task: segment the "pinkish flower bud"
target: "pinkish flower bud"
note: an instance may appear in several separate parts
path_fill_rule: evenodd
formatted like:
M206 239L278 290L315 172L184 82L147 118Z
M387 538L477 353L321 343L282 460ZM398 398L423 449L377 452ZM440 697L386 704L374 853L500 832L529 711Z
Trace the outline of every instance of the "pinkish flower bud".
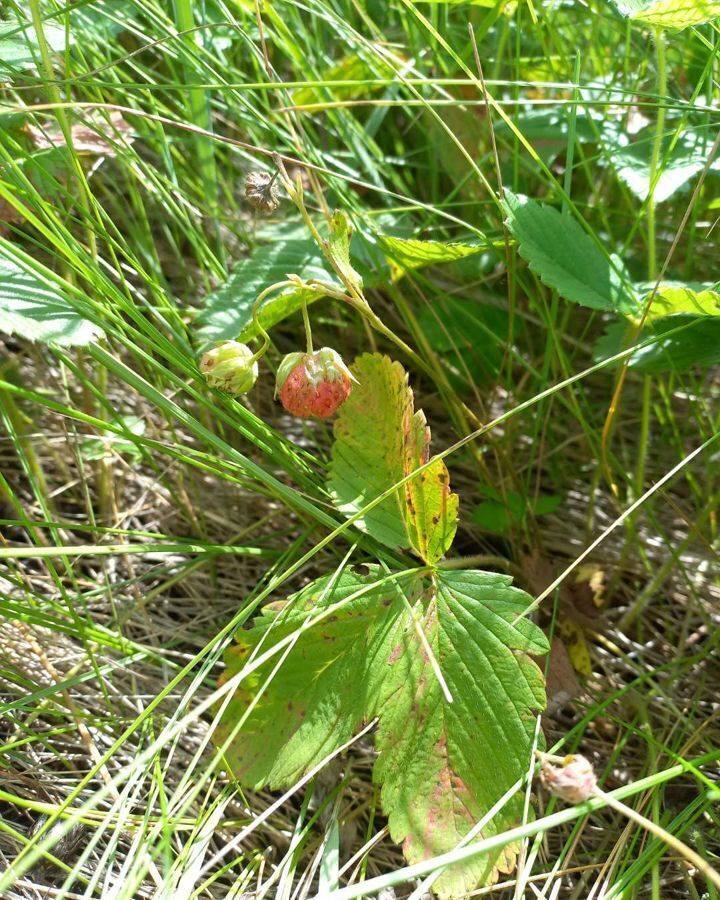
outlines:
M253 353L247 345L234 341L226 341L213 348L204 354L200 361L200 369L209 385L235 396L247 393L253 386L258 376L258 363L252 359Z
M592 765L586 758L580 755L570 755L565 758L562 767L557 767L544 760L540 772L540 780L551 793L570 803L579 803L585 801L595 794L597 787L597 782Z
M350 394L352 381L355 380L337 352L330 348L323 348L312 353L291 353L283 359L277 372L276 394L287 411L301 418L328 418L342 405Z

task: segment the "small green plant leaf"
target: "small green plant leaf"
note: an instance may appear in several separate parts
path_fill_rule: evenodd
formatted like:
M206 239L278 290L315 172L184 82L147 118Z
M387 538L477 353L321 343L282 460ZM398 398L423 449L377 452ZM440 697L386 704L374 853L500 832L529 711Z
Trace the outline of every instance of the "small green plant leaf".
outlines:
M352 52L322 73L322 82L338 82L330 86L315 86L311 85L294 90L292 97L294 106L301 106L329 101L349 100L381 90L381 86L361 82L371 82L376 75L376 70L363 55ZM377 53L381 60L385 48L378 45L369 45L368 49L372 54Z
M720 291L704 286L692 286L680 283L665 282L660 285L652 300L647 319L651 321L666 316L683 313L702 316L720 316Z
M425 306L418 316L418 322L428 342L448 371L453 387L464 388L485 382L497 376L502 365L509 329L509 316L507 310L493 305L479 302L474 298L463 298L448 296L437 298L432 305ZM521 326L519 318L514 330L517 335Z
M408 376L400 364L380 354L365 354L356 360L351 369L358 382L340 411L335 427L335 437L328 486L338 509L349 518L371 501L392 488L429 458L429 432L422 411L414 411L412 391L408 384ZM450 492L447 468L442 461L438 461L405 485L395 491L356 522L358 526L392 549L411 548L426 562L433 564L444 555L452 542L457 526L458 497Z
M641 344L652 338L658 338L655 342L638 350L630 359L629 367L644 373L651 374L666 372L684 372L695 366L703 367L720 364L720 318L685 314L678 314L658 318L642 330L637 343ZM605 359L629 347L635 333L635 327L625 321L618 321L609 325L604 334L596 343L594 351L595 358L599 360Z
M679 30L695 25L700 25L720 16L720 3L712 0L653 0L615 0L616 7L624 14L636 22L660 28Z
M85 460L112 459L113 453L125 455L136 465L142 460L142 451L138 444L111 431L105 430L102 434L90 435L83 439L80 445L81 454ZM141 436L145 433L146 423L141 417L130 415L120 417L123 425L130 434L137 436Z
M653 197L656 202L663 202L688 185L691 180L703 170L712 146L712 139L700 133L689 133L680 137L671 151L668 141L661 152L662 168L655 180ZM612 150L610 160L619 177L639 199L644 200L648 197L652 181L651 176L654 127L639 132L632 144Z
M412 239L381 234L377 234L378 242L385 253L390 264L392 280L397 281L409 271L431 265L452 262L479 253L493 245L489 242L444 243L440 241Z
M570 121L570 111L564 107L532 109L513 116L512 124L532 146L540 158L548 164L567 151ZM612 120L604 119L594 108L584 109L578 108L574 123L574 133L575 141L580 144L599 143L606 140L606 134L621 131L619 125ZM514 130L508 122L501 120L495 125L495 135L498 143L513 143L516 139Z
M55 280L43 274L40 266L22 262L22 258L8 241L0 241L0 332L18 335L29 340L66 346L80 346L88 344L103 336L100 327L80 314Z
M0 79L15 69L33 68L40 60L40 52L33 24L29 21L21 25L0 22ZM45 38L52 52L60 52L66 48L66 33L65 28L57 24L45 23L43 30Z
M349 221L345 213L338 209L332 215L330 221L330 231L328 241L329 251L337 269L345 284L351 286L357 291L362 291L362 279L358 272L354 269L350 260L350 242L352 231Z
M568 300L590 308L629 314L637 311L638 307L625 267L618 258L606 256L573 218L551 207L523 197L517 196L506 190L504 204L507 226L518 242L518 251L541 280Z
M552 513L562 502L562 497L555 495L542 495L536 498L530 498L526 501L521 494L514 492L507 492L504 498L501 493L497 491L487 489L483 492L491 498L475 506L471 514L472 520L484 530L491 533L504 535L523 521L529 511L536 517Z
M200 341L204 345L217 341L236 339L246 343L258 335L253 321L253 306L258 295L274 282L285 280L289 274L296 274L305 281L315 279L333 283L333 278L324 266L325 262L315 242L309 239L292 236L283 237L282 231L271 244L257 248L251 255L236 266L226 282L204 298L203 308L198 317ZM268 330L280 321L299 310L304 302L311 303L324 295L322 290L287 288L270 296L261 305L258 317L262 326Z
M392 836L411 863L451 850L528 771L532 755L536 711L545 705L543 676L529 655L542 655L549 649L543 633L524 615L532 598L512 586L510 577L479 571L438 571L432 578L420 571L382 577L375 565L363 576L348 571L317 581L292 598L259 616L252 629L239 631L236 644L227 653L223 683L235 677L239 683L214 735L237 779L250 786L279 788L294 782L349 739L363 724L378 716L377 748L379 753L374 772ZM460 897L513 868L517 848L513 847L446 869L434 886L440 897ZM479 839L504 831L522 819L524 794L518 792L483 826ZM438 671L452 696L451 703L441 688ZM258 664L253 661L262 654L269 654Z

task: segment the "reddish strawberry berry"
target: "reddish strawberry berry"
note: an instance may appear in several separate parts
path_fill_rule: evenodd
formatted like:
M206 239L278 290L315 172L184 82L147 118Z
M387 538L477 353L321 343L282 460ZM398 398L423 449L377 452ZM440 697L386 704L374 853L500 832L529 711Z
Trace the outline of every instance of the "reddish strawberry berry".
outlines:
M351 382L355 380L337 352L329 348L323 348L312 353L293 353L286 356L282 361L277 373L276 394L287 411L301 418L328 418L343 404L351 392Z

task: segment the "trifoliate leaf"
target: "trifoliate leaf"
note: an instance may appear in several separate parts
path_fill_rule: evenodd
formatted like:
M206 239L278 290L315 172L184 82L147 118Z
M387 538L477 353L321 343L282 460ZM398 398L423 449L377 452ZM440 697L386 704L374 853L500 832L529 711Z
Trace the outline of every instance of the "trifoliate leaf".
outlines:
M226 282L204 298L202 310L198 317L200 339L203 344L234 339L246 343L258 335L253 320L253 306L258 295L273 283L285 280L292 273L304 280L316 279L333 283L333 277L327 270L321 252L313 240L291 236L284 237L280 232L271 244L257 248L250 257L238 263ZM268 330L280 321L299 310L303 302L311 303L323 296L323 291L287 287L271 295L260 305L258 317L262 326Z
M319 580L288 601L279 612L265 612L250 630L239 632L237 644L226 653L227 668L223 681L245 674L213 737L217 745L230 741L225 756L238 780L253 787L282 787L294 782L345 742L366 722L378 717L377 747L379 754L374 773L393 839L400 843L409 863L451 850L528 771L532 756L535 713L545 703L543 677L528 654L543 655L548 649L544 634L524 615L532 598L512 586L510 577L478 571L439 571L430 579L424 570L384 577L376 566L364 577L351 572ZM508 848L448 869L434 885L441 897L461 897L513 868L516 848ZM478 834L479 839L507 830L522 819L523 795L516 793ZM276 647L278 651L252 670L252 655L267 654ZM440 677L453 698L450 703L439 681Z
M9 242L0 242L0 332L18 335L29 340L66 346L83 346L102 336L102 328L80 314L67 296L54 280L44 274L39 266L30 266L28 261L23 262L22 258Z
M591 238L569 214L564 214L554 208L514 194L506 190L504 204L507 226L518 242L518 252L542 281L566 299L587 307L629 314L637 311L637 300L630 285L628 273L619 259L604 254Z
M414 412L413 397L407 374L399 363L379 354L363 354L350 368L358 382L340 411L335 427L335 437L328 486L338 509L349 517L386 491L391 489L429 458L429 434L422 411ZM395 549L411 548L428 563L433 564L444 555L452 542L457 526L458 496L450 492L447 468L442 461L438 461L359 518L357 525L383 543Z

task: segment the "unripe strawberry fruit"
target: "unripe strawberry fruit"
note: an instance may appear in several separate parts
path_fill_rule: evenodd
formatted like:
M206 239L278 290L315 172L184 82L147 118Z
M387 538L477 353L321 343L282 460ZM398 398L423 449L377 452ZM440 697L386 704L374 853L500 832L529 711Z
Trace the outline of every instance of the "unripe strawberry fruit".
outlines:
M337 352L330 348L323 348L312 353L292 353L283 358L277 373L276 394L287 411L301 418L328 418L342 405L350 394L352 381L355 380Z
M246 393L253 387L258 375L258 363L252 359L253 353L247 345L234 341L228 341L222 343L205 353L200 360L200 369L209 385L224 391L234 396L238 396Z

